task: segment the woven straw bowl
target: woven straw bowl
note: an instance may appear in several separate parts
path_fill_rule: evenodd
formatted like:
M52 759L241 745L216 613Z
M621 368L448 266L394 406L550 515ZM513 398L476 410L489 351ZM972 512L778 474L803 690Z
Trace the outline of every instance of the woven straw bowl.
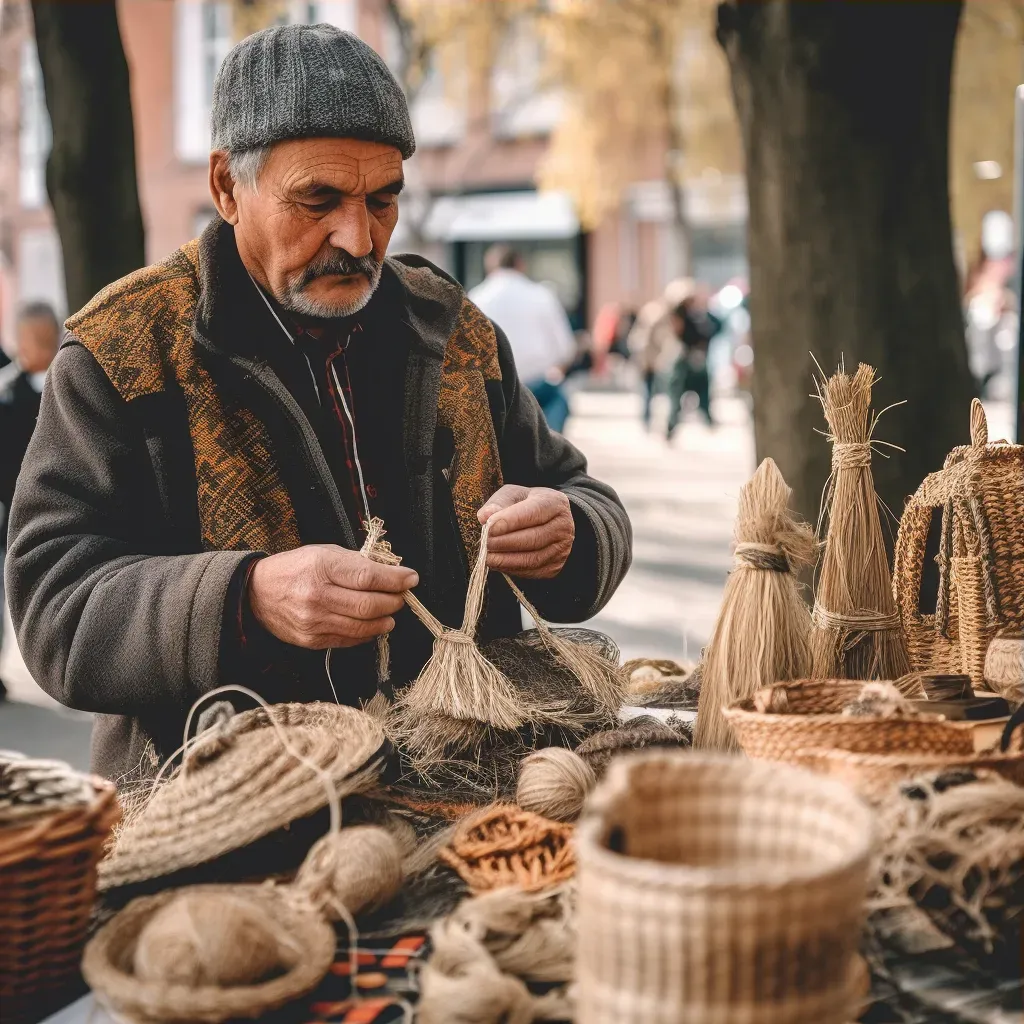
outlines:
M53 999L59 999L61 986L75 978L96 895L96 868L106 839L121 814L113 785L99 778L92 778L95 797L90 804L40 814L0 828L0 1015L5 1023L42 1017Z
M763 713L756 710L753 699L740 702L723 710L743 750L750 758L799 764L798 751L812 748L839 748L862 753L884 753L970 755L975 748L971 728L949 722L939 715L917 715L904 717L854 716L841 714L842 707L858 698L864 683L830 679L829 681L796 683L784 688L790 703L790 711L785 713Z
M844 786L797 769L750 762L746 759L664 751L618 759L591 798L577 834L579 870L578 1022L591 1024L842 1024L856 1016L861 975L856 956L861 931L875 831L872 812Z
M233 1018L254 1018L309 993L327 973L335 954L335 937L332 927L312 909L298 908L272 889L240 886L196 886L136 899L98 931L87 947L82 962L82 974L101 1002L132 1020L149 1022L196 1021L214 1024ZM283 934L301 950L288 972L256 985L231 987L170 985L138 981L133 972L133 959L139 934L155 913L176 896L191 891L243 894L247 900L266 902Z
M1024 752L1005 753L989 752L966 756L949 755L879 754L866 754L837 749L819 749L800 750L799 759L803 765L811 770L830 777L847 785L872 804L880 803L896 785L918 775L946 769L963 768L993 772L1020 786L1024 786Z

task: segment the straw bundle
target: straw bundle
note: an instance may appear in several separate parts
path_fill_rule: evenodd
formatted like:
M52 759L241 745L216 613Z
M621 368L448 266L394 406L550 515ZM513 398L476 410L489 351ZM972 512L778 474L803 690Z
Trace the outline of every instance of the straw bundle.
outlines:
M697 749L729 751L740 750L731 727L721 714L723 708L750 697L763 686L808 675L811 665L809 638L811 623L809 613L797 590L795 574L813 561L816 546L812 531L788 510L792 493L772 459L765 459L741 492L736 526L735 567L727 582L721 611L701 666L701 686L693 745Z
M823 505L822 522L827 515L828 529L813 615L815 629L812 633L813 674L816 678L897 679L911 671L906 644L894 600L871 469L872 436L880 414L870 415L871 392L877 377L873 368L862 363L852 377L841 369L828 380L816 380L817 393L829 427L828 439L833 446L832 471Z

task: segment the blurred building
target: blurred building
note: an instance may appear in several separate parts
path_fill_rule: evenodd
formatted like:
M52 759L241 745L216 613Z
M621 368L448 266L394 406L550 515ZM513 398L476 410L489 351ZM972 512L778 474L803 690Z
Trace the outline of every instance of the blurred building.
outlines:
M412 105L420 150L408 168L409 184L393 249L421 251L472 287L483 275L483 252L494 241L513 242L523 250L533 276L554 285L577 327L592 322L595 311L609 300L637 304L657 293L679 271L669 225L671 207L657 157L638 161L637 178L617 211L592 232L583 234L568 195L537 192L534 174L563 108L559 96L540 87L543 58L540 41L529 33L512 31L501 47L486 88L469 90L469 103L455 103L437 67L428 74ZM208 120L214 77L239 28L237 6L215 0L122 0L119 10L122 35L131 70L139 182L150 262L158 259L197 234L213 214L207 188ZM44 298L65 314L59 241L46 200L45 173L49 128L27 0L3 0L0 97L0 256L2 267L0 307L6 320L17 302ZM703 179L687 191L695 273L715 285L744 272L745 191L740 177ZM359 33L390 61L399 61L399 38L383 0L279 0L277 17L294 22L326 21Z

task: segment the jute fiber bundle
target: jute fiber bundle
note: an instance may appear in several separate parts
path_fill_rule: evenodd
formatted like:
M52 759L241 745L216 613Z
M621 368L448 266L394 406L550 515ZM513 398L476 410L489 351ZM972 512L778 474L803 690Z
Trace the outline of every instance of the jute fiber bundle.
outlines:
M586 799L597 783L597 777L590 765L578 754L565 748L553 747L537 751L525 758L520 766L516 802L522 808L556 821L571 822L579 817Z
M1022 925L1024 921L1024 789L1000 777L981 771L950 769L923 774L891 792L879 811L883 843L880 878L874 902L877 908L919 906L946 937L975 955L997 957L1019 974Z
M579 861L575 1021L587 1024L843 1024L856 1018L861 972L857 955L875 833L872 813L844 786L786 766L761 764L730 756L649 751L615 763L592 796L576 834Z
M898 679L911 671L905 638L895 603L871 469L872 447L881 443L872 438L880 414L871 415L871 392L876 379L874 368L861 363L852 377L841 370L828 379L815 381L829 430L827 437L833 447L832 472L823 504L822 521L827 517L828 528L818 581L812 631L813 674L815 678Z
M807 676L811 670L810 615L797 589L796 573L813 563L817 546L810 527L800 522L788 508L792 493L772 459L765 459L740 493L739 512L735 529L735 566L726 584L721 611L701 664L701 684L693 748L736 752L740 749L729 723L723 718L722 709L750 697L763 686Z
M572 979L575 940L573 890L567 886L532 894L510 886L463 901L455 911L430 929L432 952L420 974L418 1020L425 1024L525 1024L538 1020L566 1020L572 1018L572 1006L564 985ZM542 995L532 994L523 981L560 985Z
M342 797L368 790L378 782L384 758L385 735L380 723L358 709L324 703L278 705L245 711L201 733L187 743L181 765L165 781L158 778L148 796L122 826L99 870L99 888L106 890L158 878L208 862L243 847L323 808L326 800L319 777L288 751L279 736L330 777Z
M386 901L401 885L401 858L395 837L384 828L369 825L347 831L341 829L341 794L330 772L309 756L301 740L275 721L276 708L267 707L257 695L238 687L260 702L282 748L319 782L330 813L329 832L313 846L292 884L195 886L135 900L101 929L87 947L82 966L84 976L100 1000L131 1019L159 1021L190 1020L217 1022L237 1017L254 1017L310 991L326 973L333 959L335 943L329 920L344 920L356 937L355 911ZM352 981L358 969L353 938Z

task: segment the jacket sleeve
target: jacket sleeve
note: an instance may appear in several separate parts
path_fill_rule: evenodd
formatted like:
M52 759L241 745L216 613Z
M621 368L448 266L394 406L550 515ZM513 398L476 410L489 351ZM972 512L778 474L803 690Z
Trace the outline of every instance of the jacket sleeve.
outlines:
M102 713L137 715L191 704L200 693L217 685L219 649L226 595L235 571L247 553L222 551L193 554L167 554L156 481L141 428L90 352L76 343L63 346L49 372L37 427L28 449L11 508L6 576L8 599L22 654L33 676L43 689L66 706Z
M573 550L560 575L551 581L529 581L523 588L544 618L559 622L580 622L596 614L608 601L628 571L632 555L632 530L626 511L613 489L588 475L585 456L561 435L550 430L533 394L519 382L509 344L501 328L496 325L505 414L503 425L499 424L498 441L504 479L507 483L554 488L563 492L570 501L577 533Z

